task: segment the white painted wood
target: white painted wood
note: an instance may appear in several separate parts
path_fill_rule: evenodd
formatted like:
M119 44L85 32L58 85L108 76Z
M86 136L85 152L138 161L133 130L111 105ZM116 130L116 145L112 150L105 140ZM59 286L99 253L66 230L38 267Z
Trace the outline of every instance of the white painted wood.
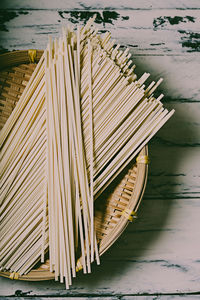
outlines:
M10 50L35 48L42 49L47 45L47 34L57 36L62 26L75 19L70 11L98 12L102 19L101 24L97 25L101 30L110 30L113 37L120 43L130 48L136 68L136 72L139 76L145 71L151 73L150 80L156 80L161 77L165 78L158 90L166 95L164 100L168 109L175 108L176 113L149 144L150 160L150 172L145 196L139 211L139 219L128 227L126 231L113 247L102 257L101 266L95 266L91 275L79 275L71 289L66 292L64 285L53 282L21 282L0 278L0 296L38 296L41 300L50 295L54 298L73 295L73 299L87 299L91 296L95 299L120 299L124 300L141 299L199 299L200 295L200 237L199 232L200 196L200 88L199 82L200 74L200 54L199 44L200 25L200 0L155 0L151 1L141 0L90 1L92 0L76 1L14 0L3 4L3 9L16 13L3 23L5 31L1 32L0 47ZM103 14L106 9L115 13L106 22ZM85 20L82 14L80 24ZM183 293L191 293L184 297Z
M150 161L150 174L145 195L148 198L154 199L159 197L168 198L174 197L179 198L195 198L198 200L200 197L200 185L199 181L200 175L200 153L199 144L200 138L199 121L200 107L199 103L170 103L169 108L175 108L175 114L169 122L161 129L153 140L149 143Z
M182 56L138 56L134 58L133 55L133 60L136 65L135 73L139 76L145 71L143 70L148 71L151 75L149 79L156 80L161 77L165 79L163 81L158 90L158 91L163 93L165 97L161 100L165 102L173 101L174 102L191 102L200 100L200 87L198 79L200 75L199 68L196 67L200 64L200 53L195 53L197 54L193 54Z
M137 296L133 295L135 296L125 296L119 299L126 300L172 300L170 299L176 300L185 299L194 300L199 299L199 296L197 295L162 295L146 296L140 295L142 296Z
M191 147L169 147L171 146L160 147L159 142L151 146L150 144L150 160L151 158L150 175L148 181L147 189L145 194L147 198L154 199L161 197L168 199L172 197L179 198L195 198L198 200L200 195L199 176L200 178L199 169L199 164L200 158L199 147L195 148Z
M120 298L117 296L107 296L99 298L99 296L97 297L92 297L93 300L105 299L106 300L117 300ZM86 296L68 297L67 295L67 299L70 300L87 300L92 298L90 296ZM17 297L5 297L2 299L6 300L10 300L8 299L15 300L28 299L21 296ZM27 298L32 300L34 299L47 300L49 299L48 295L47 297L29 297ZM59 297L51 297L51 299L55 300L59 300L63 298ZM150 296L149 300L154 299L155 299L155 296ZM140 297L139 299L143 300L144 299L146 300L147 299L145 296L145 298ZM23 295L23 293L21 292L19 292L16 294ZM123 298L119 297L121 298L119 299L125 299ZM195 297L194 299L196 300ZM161 299L160 297L159 299Z
M81 0L83 1L76 0L72 1L68 0L57 0L56 2L52 1L44 0L30 0L28 1L24 0L18 1L20 0L12 0L12 2L8 1L1 4L2 8L15 8L20 9L18 8L37 9L67 9L65 10L72 9L84 9L87 11L91 9L114 9L118 8L125 9L143 9L170 8L168 9L175 8L183 9L196 8L200 8L199 0L167 0L169 1L161 0L152 0L151 2L147 0L127 0L125 1L117 0L108 3L108 1L106 0L99 1L95 0L91 1L92 0Z
M195 300L199 299L199 296L197 295L153 295L149 296L139 295L132 295L130 296L109 296L93 297L89 296L67 297L68 300L86 300L90 299L97 300L101 299L104 300L172 300L170 299L176 300L187 299L191 300ZM19 297L4 297L5 300L20 300L23 298ZM49 297L39 297L40 300L45 300L49 299ZM51 299L55 300L59 300L62 298L58 297L51 297ZM29 299L37 299L39 298L33 297L29 297Z
M189 9L187 11L178 9L163 9L147 10L120 10L112 11L112 15L105 15L104 11L98 10L90 12L90 16L97 12L97 22L96 26L101 30L109 30L113 38L123 45L127 45L134 50L135 55L143 54L160 55L179 55L199 50L198 46L200 26L200 15L199 10ZM4 26L5 28L1 35L1 45L8 50L14 49L35 48L41 49L45 47L47 43L47 34L51 34L56 37L60 31L62 26L68 23L75 25L79 22L82 26L85 20L85 13L80 12L75 14L72 10L27 10L23 11L19 10L13 12L5 19Z
M200 206L199 200L195 199L166 199L148 200L144 200L139 212L139 218L135 223L129 225L128 229L111 249L104 256L102 260L102 265L98 267L94 266L92 275L84 275L80 274L74 283L68 294L74 293L107 294L111 293L118 294L153 293L197 292L200 282L199 274L200 268L199 249L200 251L200 237L198 233ZM38 283L11 281L1 278L2 286L1 295L13 295L17 289L24 292L31 291L30 295L64 295L66 292L63 285L55 282L42 282Z

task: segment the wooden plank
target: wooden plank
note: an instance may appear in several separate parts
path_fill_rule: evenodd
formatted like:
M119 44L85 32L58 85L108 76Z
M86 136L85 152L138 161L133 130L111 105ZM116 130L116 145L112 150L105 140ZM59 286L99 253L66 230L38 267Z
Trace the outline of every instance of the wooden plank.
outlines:
M161 197L166 198L193 198L200 199L200 187L199 183L200 173L199 163L200 159L200 133L199 128L200 126L199 121L200 107L199 103L182 103L178 104L172 103L168 106L171 110L172 106L176 111L174 117L163 127L149 144L149 152L150 158L149 175L147 187L145 194L147 198L156 199Z
M136 65L136 69L135 71L138 76L141 76L145 71L150 73L151 75L148 80L158 80L161 76L164 80L158 89L158 93L161 92L166 96L162 99L164 103L165 102L179 102L189 102L200 101L200 87L199 83L197 79L200 75L199 68L195 67L200 63L200 55L198 54L193 55L177 56L140 56L136 56L133 51L133 61Z
M141 295L121 296L104 296L98 295L98 297L92 296L88 294L88 296L68 297L66 298L69 300L86 300L90 299L97 300L101 299L102 300L134 300L160 300L171 300L171 299L175 300L188 299L188 295L190 300L195 300L199 299L199 295L185 294L187 295ZM4 297L4 300L20 300L23 298L19 297ZM31 300L35 299L46 300L50 298L48 297L28 297L28 299L32 299ZM60 297L54 297L51 299L56 300L60 300Z
M164 9L168 8L169 9L175 8L184 9L195 9L200 8L199 0L181 0L183 1L175 0L167 0L169 1L161 0L152 0L151 2L147 0L127 0L125 1L117 0L108 3L108 1L106 0L99 1L95 0L91 1L92 0L81 0L83 1L76 0L72 1L58 0L56 2L52 1L40 0L30 0L28 1L24 0L18 1L20 0L12 0L12 2L8 1L1 2L1 8L8 9L14 9L12 8L21 9L80 9L85 9L89 10L94 9L112 9L110 10L117 9L149 9L151 10L160 8Z
M145 197L151 199L157 199L162 197L164 199L169 199L174 197L178 199L187 198L195 198L198 200L200 197L200 189L199 180L200 174L199 167L200 155L200 151L199 147L172 147L168 146L164 147L160 147L159 142L149 146L151 163L147 186L145 194Z
M200 15L198 10L188 9L187 11L174 9L158 9L151 11L141 10L137 11L129 10L111 10L105 11L97 10L89 11L57 10L13 10L6 13L3 9L1 12L2 22L2 27L3 31L1 35L0 42L1 48L9 50L35 48L42 49L46 47L48 37L46 36L50 34L54 37L58 35L63 25L71 24L76 25L77 23L81 24L85 23L88 19L96 13L97 15L97 26L102 32L109 30L113 38L119 43L133 50L134 55L184 55L187 53L196 53L200 51L199 43L200 37Z
M199 275L200 267L199 252L200 254L200 237L198 233L200 206L200 201L195 199L174 199L168 200L164 199L150 200L143 201L139 214L139 219L134 223L130 224L128 228L113 247L103 256L101 267L93 266L93 275L84 275L80 273L69 291L65 291L64 285L54 282L41 282L37 283L31 282L10 281L1 277L1 295L5 296L14 295L16 290L21 291L29 296L36 295L44 296L49 295L56 297L57 296L71 295L76 296L89 294L94 296L101 295L129 295L141 293L175 293L198 292L200 281Z
M117 300L122 299L120 296L120 298L116 296L105 296L101 297L99 294L98 297L90 297L90 295L87 296L69 297L66 298L69 300L86 300L90 299L97 300L101 299L101 300L105 299L106 300ZM23 294L22 292L22 296L18 297L5 297L2 299L7 300L22 300ZM27 298L32 300L34 299L45 300L49 300L49 299L48 295L47 297L29 297ZM60 300L62 298L58 297L54 297L50 299L56 300ZM150 296L149 300L154 299L151 296ZM142 300L141 297L140 299Z
M195 300L199 299L199 295L185 294L187 295L181 295L175 294L177 295L170 294L172 295L156 295L152 296L148 295L149 296L142 295L134 296L134 300L166 300L185 300L183 299ZM133 296L125 296L119 299L126 300L133 300Z

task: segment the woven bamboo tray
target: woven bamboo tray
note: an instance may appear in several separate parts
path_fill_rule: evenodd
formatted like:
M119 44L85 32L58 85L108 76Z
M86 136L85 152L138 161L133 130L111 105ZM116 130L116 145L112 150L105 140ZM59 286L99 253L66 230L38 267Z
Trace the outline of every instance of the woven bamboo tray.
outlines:
M124 230L130 221L134 220L146 186L148 169L148 148L146 145L137 157L136 161L130 163L129 165L96 201L95 204L95 224L99 246L100 256L114 243ZM31 50L26 50L22 51L15 51L1 55L0 56L0 131L13 110L34 70L43 52L44 51L38 50L35 52ZM19 276L15 274L7 272L0 272L0 276L9 277L15 279L31 281L38 281L54 279L54 273L49 272L49 265L48 258L44 264L39 264L31 271L27 275Z

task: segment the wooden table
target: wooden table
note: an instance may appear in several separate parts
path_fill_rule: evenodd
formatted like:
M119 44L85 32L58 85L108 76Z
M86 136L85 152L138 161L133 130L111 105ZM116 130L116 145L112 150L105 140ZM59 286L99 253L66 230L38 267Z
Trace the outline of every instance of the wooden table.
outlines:
M125 47L129 47L137 67L136 71L139 76L145 71L150 72L153 80L163 77L164 81L159 90L165 94L164 102L167 108L176 108L176 113L168 123L154 138L149 145L151 163L148 183L143 202L139 211L139 218L136 222L131 224L114 246L103 256L100 267L94 266L92 274L88 275L79 274L70 290L66 291L64 285L52 281L48 282L27 282L13 281L0 277L0 295L4 298L32 297L38 299L72 297L76 299L120 299L124 300L137 299L178 299L185 295L190 299L200 299L200 70L200 0L194 0L135 0L95 1L90 0L76 1L58 0L54 1L36 0L13 0L1 2L1 29L0 46L2 51L33 48L40 49L45 48L49 34L57 37L61 29L62 25L82 23L96 12L98 25L101 31L109 30L116 41Z

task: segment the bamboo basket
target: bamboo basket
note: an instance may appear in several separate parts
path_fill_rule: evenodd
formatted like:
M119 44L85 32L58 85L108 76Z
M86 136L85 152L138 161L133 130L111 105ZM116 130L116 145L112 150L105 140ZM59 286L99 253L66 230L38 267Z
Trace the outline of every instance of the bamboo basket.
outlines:
M97 234L97 238L99 243L99 251L101 255L110 248L110 247L118 238L122 233L130 221L132 221L137 217L136 214L143 196L144 191L146 186L148 170L148 148L146 145L138 155L136 162L132 161L129 165L115 180L95 202L95 226ZM43 51L41 50L34 51L30 50L26 50L22 51L15 51L0 55L0 129L1 129L10 115L21 95L36 66L37 63L42 55ZM49 263L47 258L44 264L37 264L36 267L27 274L22 276L7 272L0 272L0 275L12 279L16 279L30 281L38 281L54 279L54 273L49 272Z

